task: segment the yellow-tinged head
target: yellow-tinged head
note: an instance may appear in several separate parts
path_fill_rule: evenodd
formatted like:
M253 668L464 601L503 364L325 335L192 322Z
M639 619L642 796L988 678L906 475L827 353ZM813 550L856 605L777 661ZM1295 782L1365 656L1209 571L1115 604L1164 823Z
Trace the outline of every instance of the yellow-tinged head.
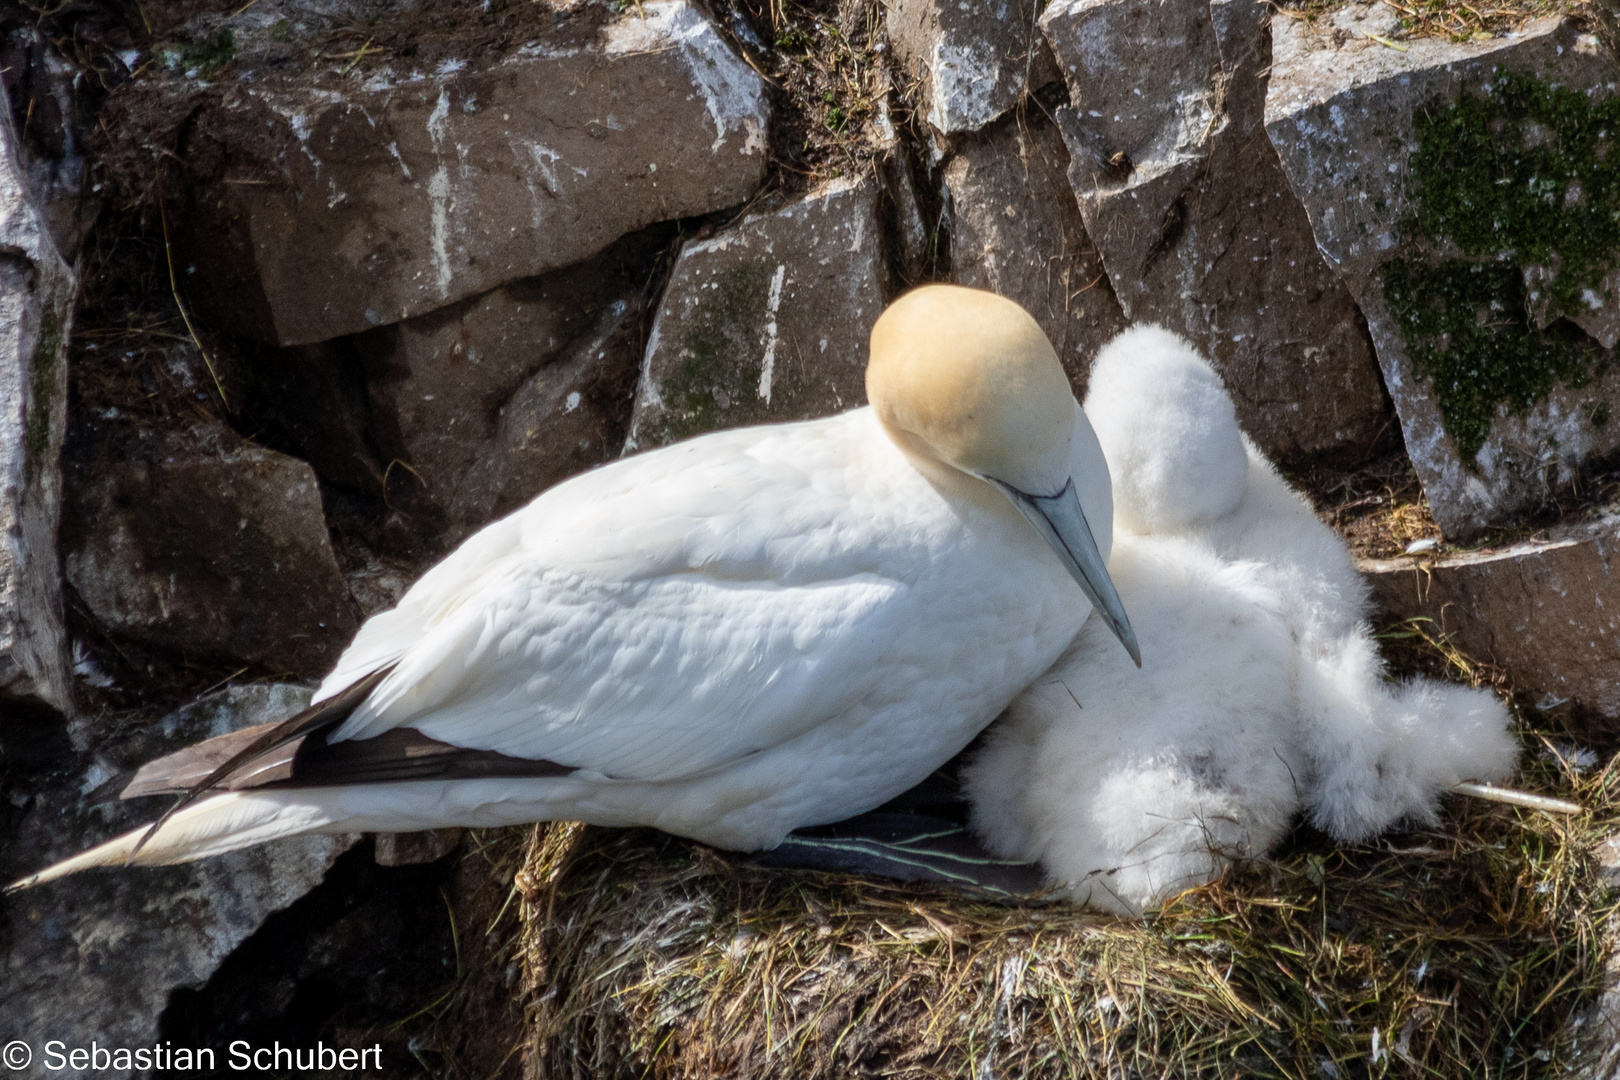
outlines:
M996 487L1040 534L1139 664L1140 652L1081 500L1084 493L1109 545L1112 511L1107 464L1051 345L1032 317L1014 302L985 291L932 284L908 293L885 311L873 328L866 386L872 408L891 437L904 448L928 456Z
M872 330L866 390L875 413L897 441L972 475L999 480L1031 493L1053 495L1066 483L1075 412L1072 391L1051 344L1033 318L1016 303L989 292L949 285L926 285L905 295L884 312Z

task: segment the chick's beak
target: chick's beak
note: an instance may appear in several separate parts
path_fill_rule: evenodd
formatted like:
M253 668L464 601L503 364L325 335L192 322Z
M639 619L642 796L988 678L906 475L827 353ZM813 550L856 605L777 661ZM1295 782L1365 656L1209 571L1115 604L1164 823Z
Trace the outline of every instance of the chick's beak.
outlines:
M1141 659L1138 643L1082 508L1071 477L1059 493L1051 496L1031 495L1003 482L987 477L1013 504L1043 537L1087 596L1096 612L1103 618L1139 668Z

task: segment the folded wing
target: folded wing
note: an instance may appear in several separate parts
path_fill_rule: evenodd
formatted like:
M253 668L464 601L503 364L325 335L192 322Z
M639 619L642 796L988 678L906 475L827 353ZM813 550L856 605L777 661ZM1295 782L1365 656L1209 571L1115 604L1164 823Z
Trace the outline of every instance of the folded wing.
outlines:
M913 621L906 605L919 562L880 520L851 520L850 507L859 504L846 438L828 440L825 423L726 433L618 464L562 485L476 536L411 589L397 609L369 621L320 693L334 695L349 680L392 667L331 740L367 740L406 727L449 746L549 762L607 780L661 781L699 775L785 741L842 713L884 677L885 647Z

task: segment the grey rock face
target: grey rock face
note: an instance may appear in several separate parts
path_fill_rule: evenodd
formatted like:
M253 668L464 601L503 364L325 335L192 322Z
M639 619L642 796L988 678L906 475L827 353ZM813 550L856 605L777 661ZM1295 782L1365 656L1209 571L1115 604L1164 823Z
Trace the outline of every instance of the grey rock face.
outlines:
M67 576L101 626L118 636L195 655L231 658L315 677L328 671L355 628L354 613L330 544L315 474L303 461L247 444L218 429L153 442L144 454L112 464L82 465L72 471L63 540Z
M209 284L194 300L209 321L286 345L313 343L418 316L513 281L579 262L648 223L712 211L744 201L764 175L768 112L762 80L727 46L708 18L686 0L654 0L631 8L587 41L532 44L495 63L445 62L433 73L381 70L361 85L329 76L287 84L270 77L239 84L198 117L192 147L220 175L189 213L182 254Z
M523 280L427 315L364 335L358 340L384 458L405 462L422 486L417 496L445 517L444 539L454 543L496 517L517 508L554 483L618 455L628 426L643 343L644 289L657 238L639 245L619 245L594 261L543 277Z
M1614 1080L1620 1073L1620 958L1611 955L1605 963L1601 979L1601 989L1589 1006L1577 1010L1561 1033L1569 1042L1567 1075L1573 1080ZM1620 883L1620 833L1602 842L1594 853L1597 857L1599 875L1610 884Z
M61 501L60 451L65 430L67 387L66 349L77 285L73 274L57 252L44 221L31 202L5 95L0 89L0 700L13 699L65 712L71 707L56 539Z
M1034 0L971 0L965 3L948 0L900 0L887 6L887 32L898 59L918 85L929 124L946 135L977 130L1013 108L1027 90L1033 91L1056 80L1051 57L1034 26L1040 4Z
M24 170L31 199L59 253L68 263L73 263L99 208L99 198L90 189L80 97L86 88L87 73L62 57L45 34L36 27L19 27L0 42L0 60L19 107L29 118L27 136L16 149Z
M1620 340L1620 267L1611 270L1591 286L1583 290L1582 302L1573 310L1563 310L1555 303L1551 286L1557 279L1560 260L1555 259L1552 266L1530 266L1524 268L1523 273L1530 315L1537 329L1545 331L1555 318L1562 317L1578 326L1596 341L1603 349L1612 351Z
M1410 40L1400 52L1371 38L1379 29L1357 21L1377 11L1352 8L1320 31L1300 21L1280 20L1265 123L1294 190L1309 213L1317 242L1356 294L1368 323L1406 441L1436 519L1447 536L1460 539L1542 499L1551 485L1566 483L1585 458L1620 448L1620 427L1607 424L1611 406L1620 405L1620 370L1599 363L1598 350L1565 322L1553 323L1545 293L1558 275L1547 259L1514 249L1527 239L1512 228L1523 202L1547 197L1553 214L1573 214L1585 207L1574 160L1552 177L1530 178L1551 188L1529 193L1513 171L1522 163L1574 153L1563 134L1530 115L1509 118L1505 95L1564 93L1591 109L1611 99L1620 71L1596 41L1551 18L1533 22L1511 37L1458 45L1432 40ZM1609 342L1620 299L1604 299L1600 287L1590 290L1599 310L1581 305L1559 311ZM1476 126L1491 148L1474 144L1449 158L1445 141ZM1465 208L1471 204L1485 209L1484 236ZM1528 230L1533 246L1550 234L1539 227ZM1422 190L1425 173L1436 190Z
M465 835L465 830L460 828L446 828L408 833L381 833L376 835L374 859L381 866L398 866L415 865L433 862L448 855L459 846Z
M1055 127L1035 111L960 140L944 174L952 205L951 253L953 278L959 284L986 289L1015 300L1034 316L1053 344L1079 396L1083 396L1090 364L1098 348L1126 325L1067 180L1068 153Z
M203 985L226 956L274 913L310 891L355 837L297 837L210 860L173 867L100 870L8 897L0 911L7 925L7 950L0 957L0 1029L33 1045L37 1064L47 1039L73 1039L73 1045L150 1046L158 1035L158 1021L172 989ZM117 802L121 777L148 760L207 737L291 715L307 704L311 691L288 683L232 687L152 722L126 716L76 723L69 729L84 765L61 778L10 792L24 808L19 830L1 857L7 881L133 827L160 812L162 801Z
M865 404L864 376L870 331L883 307L883 264L876 210L878 186L870 177L835 182L775 212L750 216L731 230L684 247L658 309L644 358L627 451L651 448L716 429L831 415Z
M1394 618L1429 617L1466 653L1501 664L1517 686L1535 695L1541 708L1551 709L1566 704L1612 721L1620 720L1620 516L1605 520L1559 530L1548 539L1497 550L1464 553L1433 560L1407 558L1363 562L1362 569L1372 586L1376 604L1385 615Z
M1209 355L1233 394L1242 426L1272 458L1360 460L1372 449L1389 420L1370 343L1359 323L1351 296L1317 251L1309 220L1294 198L1261 126L1270 54L1267 8L1250 0L1171 0L1147 5L1124 0L1066 0L1050 7L1040 19L1076 105L1056 114L1072 157L1069 174L1086 226L1128 320L1158 323L1184 334Z

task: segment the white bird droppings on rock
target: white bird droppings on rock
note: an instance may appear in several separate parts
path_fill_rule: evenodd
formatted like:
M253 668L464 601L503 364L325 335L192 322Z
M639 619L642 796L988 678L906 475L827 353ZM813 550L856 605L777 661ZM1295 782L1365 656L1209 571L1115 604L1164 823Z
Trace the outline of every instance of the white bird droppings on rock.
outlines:
M1016 106L1023 95L1056 80L1057 75L1050 54L1033 27L1037 7L1024 0L1005 0L992 4L958 4L945 0L902 0L887 6L887 31L897 59L919 86L927 120L937 131L949 135L978 130Z
M686 245L670 276L646 350L627 450L645 449L718 428L829 415L863 404L868 335L882 308L883 263L877 221L878 183L865 177L831 183L772 213L752 215L724 233Z
M201 317L283 345L312 343L368 329L367 310L398 320L590 257L619 237L654 222L710 212L745 201L763 177L770 112L763 81L731 50L708 19L686 0L651 0L628 10L585 47L523 49L493 63L468 63L418 81L406 80L371 89L340 81L333 90L301 76L236 85L197 115L197 147L207 147L235 177L274 177L274 183L207 184L178 226L177 244L204 274L240 285L198 293ZM291 145L309 150L310 157L287 155Z
M320 883L333 862L358 839L352 836L309 836L289 839L206 863L164 869L143 877L120 875L75 883L67 892L44 891L9 901L15 925L28 927L0 957L0 1024L13 1035L34 1037L36 1050L53 1037L112 1046L147 1046L159 1040L159 1020L174 989L202 987L229 954L273 913L287 907ZM117 775L154 755L195 740L289 717L309 702L310 689L282 682L229 687L155 720L107 726L104 716L71 727L76 747L92 761L85 775ZM78 794L84 780L38 790L8 844L10 857L32 860L69 851L141 821L145 805L95 802Z

